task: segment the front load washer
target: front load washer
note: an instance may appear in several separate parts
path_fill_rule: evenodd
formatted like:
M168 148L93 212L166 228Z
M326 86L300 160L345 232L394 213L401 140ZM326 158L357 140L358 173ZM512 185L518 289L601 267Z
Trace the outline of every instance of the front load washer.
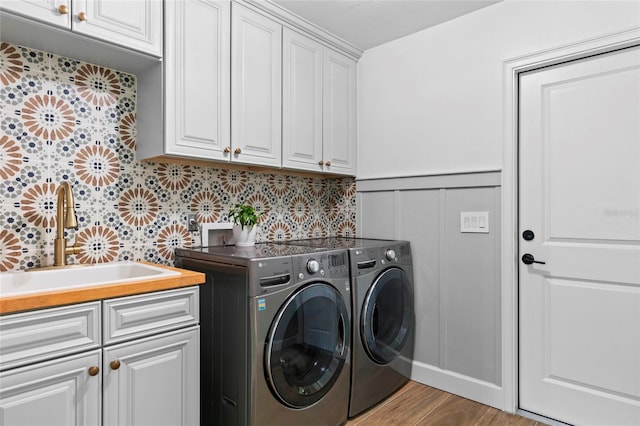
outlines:
M176 250L176 266L206 273L207 281L201 288L201 425L269 425L288 424L341 425L347 420L350 385L350 285L348 255L346 250L320 250L313 248L261 243L251 247L223 246Z
M345 248L349 252L352 289L352 367L349 417L352 417L373 406L387 397L408 381L410 377L413 357L415 320L414 307L413 270L410 242L401 241L334 237L293 241L289 243L310 247L322 247L326 249Z

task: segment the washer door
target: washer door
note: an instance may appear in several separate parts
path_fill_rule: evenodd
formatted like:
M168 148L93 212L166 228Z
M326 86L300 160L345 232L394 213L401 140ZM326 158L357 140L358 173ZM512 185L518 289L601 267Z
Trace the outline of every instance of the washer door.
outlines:
M341 294L333 287L327 284L316 283L305 287L292 295L284 304L278 313L272 325L266 342L265 361L265 371L272 390L279 400L290 407L301 408L311 405L320 400L331 388L341 372L348 354L349 342L349 322L347 309Z
M360 319L362 343L369 357L378 364L389 364L402 350L412 329L413 307L412 287L408 275L400 268L389 268L379 275L370 287L365 298Z

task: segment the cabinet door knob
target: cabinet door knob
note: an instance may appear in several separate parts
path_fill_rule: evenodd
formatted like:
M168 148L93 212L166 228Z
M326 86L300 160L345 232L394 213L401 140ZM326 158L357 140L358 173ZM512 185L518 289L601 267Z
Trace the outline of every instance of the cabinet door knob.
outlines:
M57 10L62 15L68 14L68 8L67 6L63 4L64 5L60 5Z
M323 166L324 162L321 160L318 162L319 166Z
M88 374L91 376L96 376L99 372L100 371L99 367L95 366L91 366L88 370Z
M115 360L110 362L110 366L112 370L118 370L121 364L119 360Z
M234 152L236 155L241 154L242 150L241 152L241 148L236 148Z
M230 153L231 149L230 147L225 147L224 149L224 153L228 153L226 154Z
M331 166L331 162L329 161L325 163L327 167Z
M77 16L79 21L87 21L87 16L85 12L79 12Z

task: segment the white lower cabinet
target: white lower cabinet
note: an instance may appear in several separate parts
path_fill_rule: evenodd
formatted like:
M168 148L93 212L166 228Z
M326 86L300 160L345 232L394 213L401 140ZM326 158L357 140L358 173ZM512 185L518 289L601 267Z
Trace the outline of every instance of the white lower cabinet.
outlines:
M103 360L103 369L104 391L103 396L104 424L121 426L150 425L158 426L199 425L199 327L194 327L189 329L117 345L104 349Z
M102 378L100 370L102 351L98 349L92 351L19 368L0 373L0 425L13 426L59 426L76 425L97 426L101 424L102 390Z
M23 313L0 316L0 426L82 425L155 426L199 425L199 351L200 345L198 287L185 288Z

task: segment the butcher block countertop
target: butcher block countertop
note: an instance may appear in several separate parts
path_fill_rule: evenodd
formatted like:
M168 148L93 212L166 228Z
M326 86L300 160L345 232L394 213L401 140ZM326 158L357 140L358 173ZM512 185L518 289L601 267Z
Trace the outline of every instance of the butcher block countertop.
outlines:
M198 272L161 265L140 261L139 263L179 272L181 274L164 277L155 277L123 283L105 283L97 285L59 290L52 290L28 294L4 297L0 294L0 315L29 310L47 308L57 306L118 297L158 291L203 284L205 280L205 274Z

